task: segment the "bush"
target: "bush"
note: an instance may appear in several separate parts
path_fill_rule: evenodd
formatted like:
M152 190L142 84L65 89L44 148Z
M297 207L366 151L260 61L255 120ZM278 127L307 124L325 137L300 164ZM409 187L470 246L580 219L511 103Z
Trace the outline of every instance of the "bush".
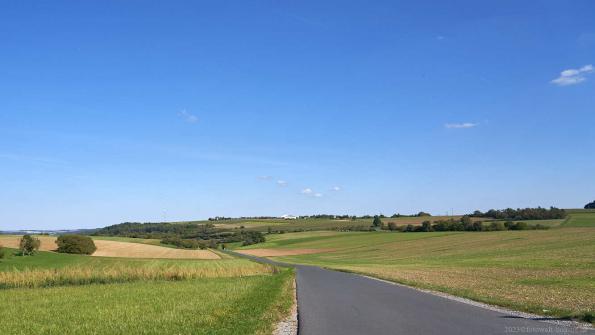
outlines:
M493 231L502 231L507 229L504 225L504 223L500 222L491 222L489 227L488 230Z
M1 244L0 246L0 259L3 259L8 257L8 253L6 249L5 250Z
M162 245L163 244L172 245L180 248L189 249L206 249L206 242L197 240L195 239L182 239L178 237L168 237L161 240Z
M421 230L421 231L425 232L429 232L433 230L430 221L425 221L422 223Z
M35 238L30 235L24 235L20 241L19 248L21 255L33 255L39 248L41 243L39 239Z
M375 216L373 222L373 226L378 228L382 228L383 224L382 220L381 219L379 216Z
M71 234L63 235L58 237L57 242L58 247L57 251L61 253L80 254L85 254L90 255L94 253L97 249L92 239L87 236Z
M528 228L528 227L527 223L523 222L517 222L515 223L508 228L511 230L527 230Z
M396 223L394 222L389 222L388 225L388 229L391 231L396 231L397 229L398 228Z

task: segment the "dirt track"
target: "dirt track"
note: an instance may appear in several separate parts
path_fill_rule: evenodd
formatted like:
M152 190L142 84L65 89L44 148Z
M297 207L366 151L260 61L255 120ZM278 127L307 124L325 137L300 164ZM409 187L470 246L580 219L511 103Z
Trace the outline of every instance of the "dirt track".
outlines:
M236 250L236 252L248 255L263 257L288 256L308 254L323 253L332 251L335 249L252 249L248 250Z

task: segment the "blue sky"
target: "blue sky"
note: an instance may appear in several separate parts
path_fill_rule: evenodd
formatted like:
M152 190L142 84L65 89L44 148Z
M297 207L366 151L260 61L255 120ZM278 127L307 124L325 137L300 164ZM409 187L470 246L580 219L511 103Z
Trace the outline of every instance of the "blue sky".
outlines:
M19 1L4 1L0 6L0 229L99 227L126 221L190 220L218 215L237 216L330 213L362 214L427 211L436 214L467 212L476 209L536 206L580 207L595 198L595 70L595 1L396 2L392 1L183 1Z

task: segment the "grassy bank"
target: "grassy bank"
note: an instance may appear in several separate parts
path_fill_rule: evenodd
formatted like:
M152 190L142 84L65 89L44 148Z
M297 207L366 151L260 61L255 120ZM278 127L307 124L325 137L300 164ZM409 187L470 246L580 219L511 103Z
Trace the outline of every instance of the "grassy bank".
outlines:
M291 303L291 285L292 274L288 269L277 275L193 280L172 282L164 281L150 281L134 283L59 287L38 289L13 289L0 291L0 316L3 334L265 334L270 333L275 322L288 311Z
M40 252L34 256L14 256L0 260L0 318L2 325L0 333L5 334L257 334L269 334L274 324L288 313L292 302L293 271L240 259L229 258L218 260L173 260L121 259Z
M271 235L263 248L299 249L330 248L335 250L325 253L279 257L283 261L316 265L365 274L410 285L442 291L485 302L535 313L558 316L583 315L595 311L595 228L565 228L545 231L510 231L477 233L469 232L401 233L378 232L374 233L339 233L327 232L320 234L314 232L277 235Z

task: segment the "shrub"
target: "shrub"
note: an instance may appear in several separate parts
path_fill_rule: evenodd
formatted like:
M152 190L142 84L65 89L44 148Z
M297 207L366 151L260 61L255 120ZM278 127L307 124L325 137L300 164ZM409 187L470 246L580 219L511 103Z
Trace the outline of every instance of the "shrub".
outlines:
M205 249L206 247L206 243L195 239L182 239L178 237L168 237L161 240L161 243L164 244L172 245L180 248L189 249Z
M375 216L373 222L373 226L375 227L382 228L383 223L382 222L381 218L379 216Z
M506 230L506 228L502 222L491 222L489 228L487 228L491 231L501 231Z
M390 231L394 231L398 228L396 223L394 222L389 222L388 224L388 228Z
M425 221L422 223L421 230L421 231L425 232L429 232L433 230L432 229L431 222L429 221Z
M528 228L528 227L527 223L523 222L517 222L515 223L508 228L511 230L527 230Z
M8 253L7 250L4 249L2 245L0 245L0 259L4 259L4 258L8 257Z
M20 251L22 255L33 255L39 248L41 243L39 239L35 238L30 235L24 235L20 241L19 248Z
M96 247L92 239L87 236L71 234L63 235L58 237L57 242L58 247L57 251L61 253L80 254L85 254L90 255L96 251Z
M595 320L595 316L594 314L589 312L585 312L581 317L580 315L580 320L586 322L593 323Z

